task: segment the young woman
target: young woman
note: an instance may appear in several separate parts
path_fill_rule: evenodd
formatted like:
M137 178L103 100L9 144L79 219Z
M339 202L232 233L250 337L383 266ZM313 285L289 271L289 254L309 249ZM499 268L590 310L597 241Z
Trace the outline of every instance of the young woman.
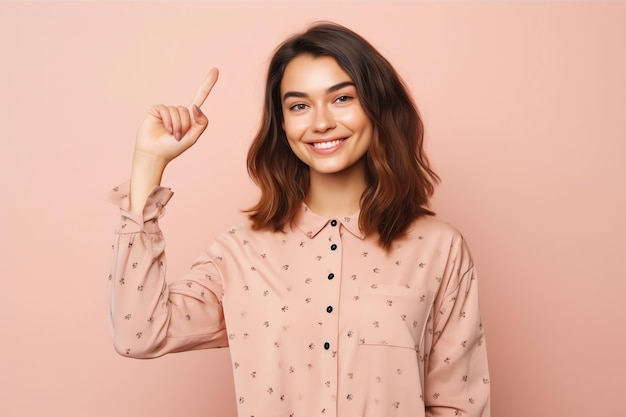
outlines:
M111 199L121 208L122 220L116 231L110 286L110 318L116 350L124 356L144 358L193 349L230 346L239 416L489 416L489 377L478 303L475 269L466 244L456 228L435 219L427 205L437 179L422 150L423 128L416 107L395 70L367 41L345 27L324 22L286 40L276 51L269 66L261 125L248 154L248 171L262 191L259 202L249 210L249 221L225 232L201 255L187 275L167 286L165 279L164 241L157 221L173 192L159 186L164 167L196 141L209 122L200 109L217 79L217 70L211 71L189 107L154 106L138 131L130 183L113 189Z

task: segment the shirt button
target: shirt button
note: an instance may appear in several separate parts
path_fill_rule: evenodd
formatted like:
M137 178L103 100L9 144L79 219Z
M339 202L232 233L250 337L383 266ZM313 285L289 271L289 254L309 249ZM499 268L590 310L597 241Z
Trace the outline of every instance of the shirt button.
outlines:
M330 344L327 342L324 343L324 348L325 350L329 350L330 348Z
M330 247L331 250L333 251L337 249L337 245L336 244L332 244Z
M330 221L331 226L335 227L337 224L337 220L333 219L332 221L331 219L331 223Z
M332 280L334 277L334 273L330 273L327 278L329 279L327 280Z
M333 308L332 306L328 306L326 310L328 314L329 313L332 313L333 309Z

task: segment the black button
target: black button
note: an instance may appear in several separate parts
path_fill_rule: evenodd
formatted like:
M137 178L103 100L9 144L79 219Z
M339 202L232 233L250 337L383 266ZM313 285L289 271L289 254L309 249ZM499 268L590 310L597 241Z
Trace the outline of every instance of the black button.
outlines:
M331 280L334 278L334 273L330 273L329 275L328 273L328 279Z
M331 226L335 227L337 224L337 220L333 219L332 221L331 219L331 223L330 221Z
M334 251L335 250L337 249L337 245L336 244L332 244L330 247L330 249Z
M330 349L330 344L327 342L325 342L324 345L324 349L326 350Z
M332 313L333 309L333 308L332 306L328 306L326 310L328 314L329 313Z

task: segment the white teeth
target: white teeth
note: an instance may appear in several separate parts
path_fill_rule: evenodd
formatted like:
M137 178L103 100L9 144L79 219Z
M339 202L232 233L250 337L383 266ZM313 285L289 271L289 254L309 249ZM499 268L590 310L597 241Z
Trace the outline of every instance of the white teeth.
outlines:
M339 140L335 140L326 142L313 143L314 147L317 149L326 149L334 147L338 145L344 140L341 139L337 139Z

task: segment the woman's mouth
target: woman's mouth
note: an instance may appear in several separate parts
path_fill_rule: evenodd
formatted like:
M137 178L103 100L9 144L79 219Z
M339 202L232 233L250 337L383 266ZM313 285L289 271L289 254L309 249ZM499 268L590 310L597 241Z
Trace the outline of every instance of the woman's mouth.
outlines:
M324 142L318 142L312 143L312 144L314 148L323 150L324 149L329 149L337 146L345 140L343 139L335 139L337 140L333 140Z

